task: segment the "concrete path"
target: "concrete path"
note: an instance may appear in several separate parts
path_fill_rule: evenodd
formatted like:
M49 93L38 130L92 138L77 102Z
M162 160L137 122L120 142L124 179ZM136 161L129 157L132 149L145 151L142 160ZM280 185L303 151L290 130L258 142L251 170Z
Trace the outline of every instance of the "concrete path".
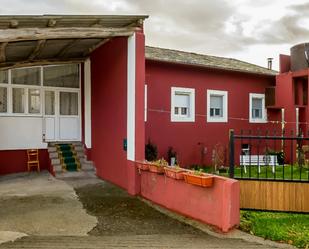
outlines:
M98 179L92 175L81 173L70 175L61 179L55 179L46 173L41 174L25 174L6 177L0 177L0 249L9 248L63 249L80 248L88 249L103 248L193 248L238 248L290 248L292 247L274 243L270 245L219 236L212 236L195 228L170 217L156 210L137 198L130 196L124 191L112 185Z

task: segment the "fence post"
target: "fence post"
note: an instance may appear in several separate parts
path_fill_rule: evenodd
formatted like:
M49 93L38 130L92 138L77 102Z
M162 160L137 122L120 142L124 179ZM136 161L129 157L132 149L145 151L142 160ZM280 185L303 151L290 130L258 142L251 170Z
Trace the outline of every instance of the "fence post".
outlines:
M234 131L232 128L229 132L229 176L230 178L234 178Z

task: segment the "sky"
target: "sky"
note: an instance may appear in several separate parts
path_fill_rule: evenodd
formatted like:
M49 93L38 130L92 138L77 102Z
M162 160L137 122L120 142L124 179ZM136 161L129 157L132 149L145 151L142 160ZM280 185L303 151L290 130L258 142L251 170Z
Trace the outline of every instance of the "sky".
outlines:
M309 42L309 0L201 0L0 0L0 15L25 14L93 14L137 14L150 15L145 22L146 45L154 46L211 55L235 58L266 67L268 57L274 58L274 69L278 69L278 62L279 54L290 54L290 47L303 42Z

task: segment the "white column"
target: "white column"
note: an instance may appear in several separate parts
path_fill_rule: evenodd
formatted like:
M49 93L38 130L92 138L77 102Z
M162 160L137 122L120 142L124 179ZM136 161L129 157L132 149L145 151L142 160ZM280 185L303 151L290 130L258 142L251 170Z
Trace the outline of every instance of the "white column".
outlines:
M92 147L91 136L91 63L90 59L87 59L84 64L84 113L84 130L85 128L84 134L85 144L87 148L91 148Z
M133 161L135 160L135 87L136 59L136 38L134 33L133 35L128 38L127 64L127 159Z

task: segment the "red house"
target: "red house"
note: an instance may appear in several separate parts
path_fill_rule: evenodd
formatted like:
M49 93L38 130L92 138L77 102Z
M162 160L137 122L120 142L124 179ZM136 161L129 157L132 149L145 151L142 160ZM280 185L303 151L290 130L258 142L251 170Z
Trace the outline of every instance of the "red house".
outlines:
M146 75L147 97L146 140L150 140L157 145L160 157L167 157L167 150L171 145L177 154L178 161L183 167L195 164L210 165L214 157L214 153L219 150L225 159L225 166L227 163L229 130L234 129L237 133L242 129L255 131L259 129L263 130L273 128L281 129L281 125L269 121L281 121L281 108L266 108L265 101L265 90L276 86L276 72L265 68L234 59L218 57L152 47L146 47Z

